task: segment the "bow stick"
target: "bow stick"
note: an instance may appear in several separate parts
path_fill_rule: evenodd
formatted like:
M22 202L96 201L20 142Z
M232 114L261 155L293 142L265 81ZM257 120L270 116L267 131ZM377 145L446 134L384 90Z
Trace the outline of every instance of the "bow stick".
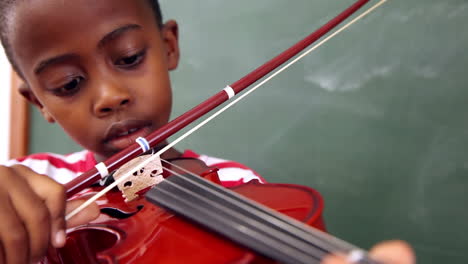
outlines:
M309 46L326 34L358 10L370 0L358 0L344 11L314 32L302 40L298 42L283 52L234 83L225 87L224 89L197 106L165 125L148 135L146 140L152 148L162 142L170 136L184 128L191 123L231 98L252 84L265 76L304 50ZM103 162L99 164L94 168L76 178L65 185L69 197L88 187L102 177L108 176L99 172L98 167L104 167L104 171L113 171L132 159L141 154L141 146L135 143ZM281 68L251 89L181 136L154 154L154 157L158 157L167 150L207 123L265 83L308 54L368 14L388 0L382 0L348 23L321 41ZM102 190L66 216L67 220L74 216L93 202L133 174L129 172ZM137 168L142 168L154 159L149 158L137 165Z

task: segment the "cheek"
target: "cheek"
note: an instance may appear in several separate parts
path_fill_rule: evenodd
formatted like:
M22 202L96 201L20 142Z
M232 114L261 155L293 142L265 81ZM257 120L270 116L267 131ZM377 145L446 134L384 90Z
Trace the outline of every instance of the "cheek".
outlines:
M69 136L73 139L79 144L83 146L88 148L95 144L95 137L94 137L97 124L91 124L91 118L87 115L78 109L70 110L66 108L60 108L60 111L56 111L52 113L56 121Z
M146 112L149 112L153 117L153 119L157 119L158 123L167 122L171 111L172 105L172 96L170 88L164 87L163 90L160 86L158 89L147 89L141 97L142 100L137 100L138 104L139 104L139 108Z
M149 67L148 70L153 69L153 74L148 73L145 77L141 79L138 85L138 94L136 94L136 101L139 109L145 109L146 112L150 111L154 115L158 115L158 120L163 121L167 121L171 111L172 105L172 93L171 89L170 80L167 71L161 74L157 74L158 70L156 67Z

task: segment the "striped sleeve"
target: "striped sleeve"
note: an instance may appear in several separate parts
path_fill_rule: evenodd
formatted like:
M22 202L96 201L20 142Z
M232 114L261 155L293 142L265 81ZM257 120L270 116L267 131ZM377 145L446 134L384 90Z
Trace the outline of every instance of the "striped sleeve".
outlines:
M19 159L7 161L4 165L10 166L16 164L25 165L38 173L47 175L62 184L66 183L94 167L96 163L92 152L85 150L65 155L49 153L43 153L33 154ZM246 166L240 163L209 156L198 154L191 150L186 150L181 157L196 158L202 161L209 167L215 167L219 169L218 174L224 187L233 187L253 180L257 180L262 183L266 182L258 173Z
M10 166L20 164L28 167L37 173L46 175L60 183L63 184L70 181L81 174L94 166L95 161L91 152L85 150L65 155L49 153L40 153L34 154L21 158L8 161L3 165Z
M191 150L187 150L183 153L182 157L193 158L199 159L204 162L207 166L211 167L215 167L219 169L218 174L222 183L224 187L231 187L239 185L248 182L252 180L257 180L262 183L266 182L258 173L246 166L240 163L223 159L212 157L205 155L201 155L196 153Z

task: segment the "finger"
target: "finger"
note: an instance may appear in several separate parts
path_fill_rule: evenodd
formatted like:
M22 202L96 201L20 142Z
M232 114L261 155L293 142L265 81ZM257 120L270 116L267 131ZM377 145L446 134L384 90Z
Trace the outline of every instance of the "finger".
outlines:
M4 263L6 262L5 257L3 246L0 240L0 263Z
M66 226L67 224L67 228L74 227L79 225L86 224L95 219L100 215L100 210L99 206L95 203L90 204L90 205L80 212L67 221ZM72 200L67 202L66 209L67 214L75 209L85 202L85 200Z
M337 255L327 255L322 259L321 264L347 264L345 257Z
M397 264L416 264L416 258L414 253L410 245L406 242L397 240L389 241L380 243L371 249L370 255L376 259L383 261L384 263Z
M28 254L26 254L28 258L35 259L42 257L45 253L49 244L50 222L50 216L47 208L40 197L33 191L24 177L30 176L30 173L26 174L22 174L13 168L7 168L8 172L2 167L2 180L8 183L8 187L9 199L13 209L25 229L27 237L22 246L27 243ZM12 253L7 249L5 253L7 256Z
M34 192L40 197L41 197L50 215L50 241L54 247L62 247L65 243L65 205L66 199L64 186L56 182L52 179L46 176L35 173L30 169L24 166L14 166L13 168L23 175L27 175L26 179Z
M3 195L0 198L0 206L2 213L2 223L0 226L0 234L2 245L2 252L3 254L2 263L28 263L30 259L30 250L28 240L28 234L24 225L23 224L11 202L8 196Z

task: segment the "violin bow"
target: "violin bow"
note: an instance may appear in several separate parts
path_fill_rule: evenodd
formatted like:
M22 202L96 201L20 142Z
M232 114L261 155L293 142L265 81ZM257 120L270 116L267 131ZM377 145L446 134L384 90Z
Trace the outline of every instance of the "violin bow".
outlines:
M388 0L381 0L358 16L325 38L315 45L306 50L311 45L340 24L371 0L358 0L342 12L337 16L315 31L272 59L232 84L227 86L223 89L208 99L170 122L148 135L146 139L151 148L162 142L172 135L176 133L223 103L232 98L255 82L269 74L271 74L255 86L238 97L206 119L158 151L151 157L138 164L135 169L141 168L163 153L238 102L296 62L298 61L356 22L372 12ZM103 175L98 168L104 168L104 171L110 172L115 170L132 159L142 154L142 147L137 143L135 143L88 171L66 184L67 196L70 197L83 190L107 175ZM66 217L66 221L75 215L132 175L130 172L125 174L89 199L79 207L69 213ZM301 54L286 64L284 63L300 53ZM284 65L273 73L272 72L282 65Z

